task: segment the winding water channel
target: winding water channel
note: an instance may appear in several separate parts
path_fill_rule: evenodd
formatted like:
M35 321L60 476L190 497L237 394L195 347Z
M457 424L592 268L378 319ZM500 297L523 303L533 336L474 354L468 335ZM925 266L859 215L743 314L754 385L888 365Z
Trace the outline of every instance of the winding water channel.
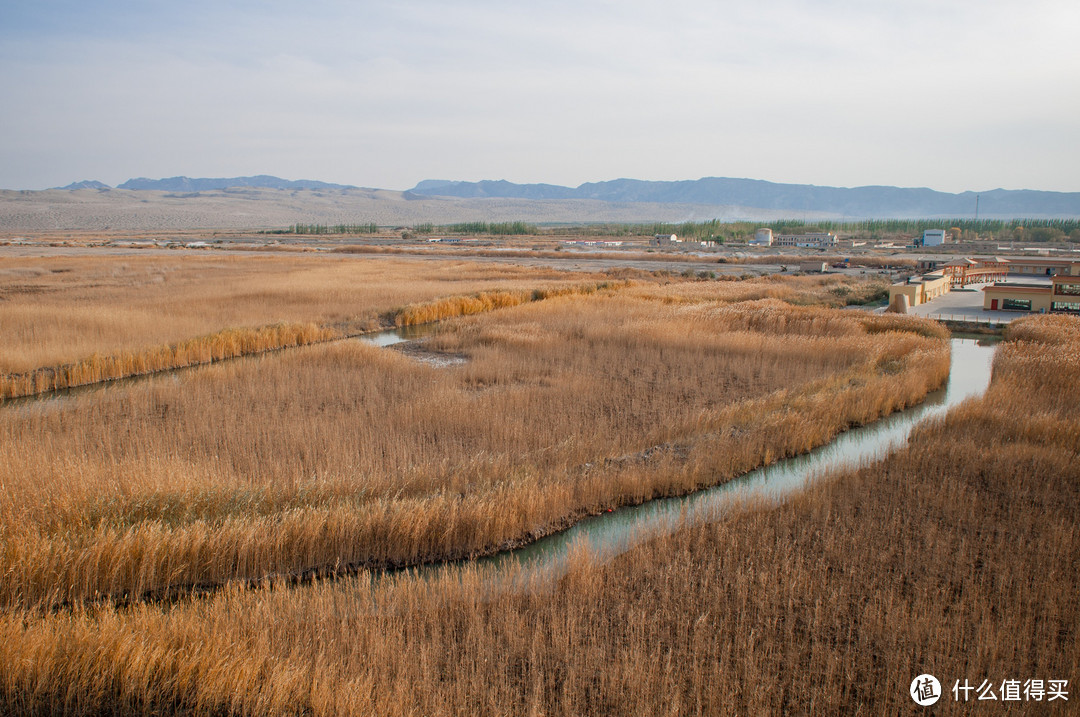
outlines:
M317 344L307 344L299 346L287 346L251 354L246 354L217 359L211 362L200 363L158 370L116 378L10 398L0 398L0 409L25 413L46 412L63 406L73 397L100 393L155 380L176 380L179 376L205 369L209 366L227 363L244 364L262 361L284 352L302 349L324 344L359 340L380 347L386 347L427 337L438 331L440 326L437 322L429 323L370 332L337 338Z
M605 562L643 542L704 521L715 520L746 502L779 501L831 473L879 460L904 444L915 427L944 413L965 399L981 395L989 385L996 339L952 338L951 343L951 367L946 387L932 393L919 405L890 415L873 423L846 431L831 442L807 453L747 473L727 483L680 497L659 499L585 519L564 531L541 539L522 548L497 554L468 563L442 564L418 568L409 571L420 577L432 577L468 564L499 568L523 567L515 573L525 581L541 573L546 578L557 578L565 572L568 557L574 549L586 546L596 562Z
M922 404L839 434L833 441L806 454L781 461L753 471L721 485L679 497L659 499L584 519L567 530L538 540L522 548L471 561L434 564L405 570L419 577L431 577L470 566L524 569L510 571L524 580L540 574L547 578L558 578L565 570L571 551L586 546L596 561L607 561L645 541L705 521L717 519L745 502L779 501L831 473L879 460L906 442L914 427L941 415L965 399L981 395L990 383L993 354L998 339L952 338L951 343L951 367L946 387L928 395ZM48 395L9 400L3 404L10 409L49 410L78 393L104 390L150 378L146 376L60 391ZM439 329L436 323L372 333L342 340L360 340L383 347L427 337ZM198 368L191 367L162 373L177 373ZM260 360L260 355L232 360ZM377 580L381 572L370 575Z

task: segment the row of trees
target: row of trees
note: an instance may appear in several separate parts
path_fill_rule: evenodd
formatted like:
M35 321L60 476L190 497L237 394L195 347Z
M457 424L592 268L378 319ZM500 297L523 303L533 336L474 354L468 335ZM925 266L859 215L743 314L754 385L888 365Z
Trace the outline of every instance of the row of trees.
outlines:
M413 234L428 234L437 233L507 235L534 235L542 232L537 225L519 221L498 223L482 222L470 222L445 225L436 225L432 223L422 223L412 226L409 231ZM309 224L295 223L285 230L274 230L263 233L274 234L319 235L350 234L374 234L379 232L379 227L376 223L327 225L323 224Z
M438 226L438 230L444 233L467 234L512 235L533 235L541 233L539 226L521 221L499 223L479 222L469 222Z
M714 219L700 222L595 224L573 227L562 226L545 229L523 221L499 222L467 222L444 225L422 223L412 226L408 233L415 235L441 233L471 235L534 235L551 232L598 236L649 236L659 234L675 234L684 239L723 243L748 241L759 227L768 227L777 233L793 234L823 232L833 232L846 237L871 240L914 238L927 229L947 228L960 240L1019 241L1037 243L1072 242L1080 243L1080 219L1062 219L974 220L973 219L883 219L846 222L842 221L822 221L810 223L802 220L781 220L763 223L742 221L730 222ZM276 230L265 233L305 235L374 234L380 230L376 223L327 225L297 223L284 230Z
M302 224L298 223L291 226L287 233L301 235L359 234L372 234L379 231L378 225L374 223L360 224L342 224L334 225L312 224Z

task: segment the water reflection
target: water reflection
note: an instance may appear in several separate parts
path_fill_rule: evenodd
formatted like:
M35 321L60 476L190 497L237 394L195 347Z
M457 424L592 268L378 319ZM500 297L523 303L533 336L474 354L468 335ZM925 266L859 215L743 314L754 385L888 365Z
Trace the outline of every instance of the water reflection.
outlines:
M363 342L373 344L380 347L384 347L428 337L434 335L440 327L436 322L416 325L400 327L393 329L360 335L356 337Z
M512 572L522 580L531 580L538 571L556 578L564 572L567 558L572 549L586 547L598 560L606 561L651 538L721 516L728 510L745 502L778 501L830 473L879 460L905 443L914 426L943 414L951 407L969 398L981 395L989 385L994 348L997 342L971 338L953 338L951 342L952 359L947 387L930 394L919 406L898 412L873 423L844 432L832 442L801 456L784 460L750 472L728 483L681 497L660 499L586 519L567 530L537 541L525 547L475 561L475 565L503 568L519 564L526 569ZM445 570L445 565L417 569L417 575L437 574Z

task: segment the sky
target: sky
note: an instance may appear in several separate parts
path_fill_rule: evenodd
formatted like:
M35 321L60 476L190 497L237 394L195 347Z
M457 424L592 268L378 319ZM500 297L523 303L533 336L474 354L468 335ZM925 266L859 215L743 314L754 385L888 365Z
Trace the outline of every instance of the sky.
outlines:
M226 177L262 174L392 189L408 189L423 179L502 180L569 185L620 178L679 180L716 176L836 186L895 185L957 191L999 188L1080 191L1080 3L1075 0L707 0L557 0L235 1L212 2L0 0L0 189L40 189L92 178L114 186L132 177Z

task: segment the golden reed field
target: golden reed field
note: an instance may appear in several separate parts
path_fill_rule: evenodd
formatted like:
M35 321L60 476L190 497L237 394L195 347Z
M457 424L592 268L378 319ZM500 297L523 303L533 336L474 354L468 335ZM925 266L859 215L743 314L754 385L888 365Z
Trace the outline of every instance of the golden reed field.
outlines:
M0 399L28 395L339 338L387 326L420 323L577 292L590 292L637 275L656 282L651 274L627 270L592 273L482 264L466 261L428 261L387 258L357 260L348 256L254 253L216 255L7 258L0 270ZM836 305L874 294L881 284L840 277L808 277L757 289L760 295L808 296Z
M402 354L353 341L313 346L38 404L18 404L0 413L0 513L8 572L0 584L0 606L48 608L104 598L128 601L241 579L324 570L403 565L486 553L561 528L581 515L711 484L784 456L804 452L844 429L917 401L944 379L948 352L940 339L907 331L881 332L905 324L932 334L936 325L834 310L790 307L776 300L674 304L613 291L551 299L455 322L427 343L433 354L463 357L465 364L435 368ZM647 461L635 457L658 447Z
M393 324L398 311L409 305L488 290L527 292L593 287L607 277L514 267L483 266L474 263L391 260L357 261L348 257L256 254L240 256L216 255L92 257L8 258L0 269L0 324L5 340L0 349L0 397L18 396L217 360L290 346L309 344Z
M1077 672L1077 478L1080 332L1071 318L1024 321L998 355L990 393L917 432L908 446L879 464L836 477L779 507L748 509L644 545L604 566L579 551L562 581L504 592L485 571L474 568L429 581L404 574L374 582L368 574L296 588L234 586L213 595L164 607L147 602L126 608L86 607L43 615L8 609L0 621L0 690L9 710L28 713L387 714L921 714L907 696L907 681L923 670L951 679L1072 678ZM1072 702L1028 704L1031 713L1067 714ZM934 713L969 714L973 708L944 699ZM987 708L1012 713L1025 704L993 703ZM1037 419L1026 427L1015 420L1018 411Z
M949 365L945 331L930 321L824 308L863 286L827 277L731 282L575 277L559 288L560 276L537 277L535 287L499 285L419 295L371 312L404 324L430 312L450 317L422 345L397 352L350 341L318 343L74 394L0 405L0 711L33 714L417 714L896 713L912 707L906 683L920 671L978 679L1012 669L1021 677L1070 678L1076 674L1077 458L1077 333L1074 319L1024 321L998 355L991 393L917 433L911 445L880 464L836 478L777 508L755 507L644 545L606 565L580 550L564 579L508 591L484 568L428 579L407 572L381 578L365 569L484 554L558 529L590 513L720 483L749 469L827 442L836 432L914 403L943 382ZM191 338L180 333L144 340L143 347ZM295 319L329 326L316 312Z

